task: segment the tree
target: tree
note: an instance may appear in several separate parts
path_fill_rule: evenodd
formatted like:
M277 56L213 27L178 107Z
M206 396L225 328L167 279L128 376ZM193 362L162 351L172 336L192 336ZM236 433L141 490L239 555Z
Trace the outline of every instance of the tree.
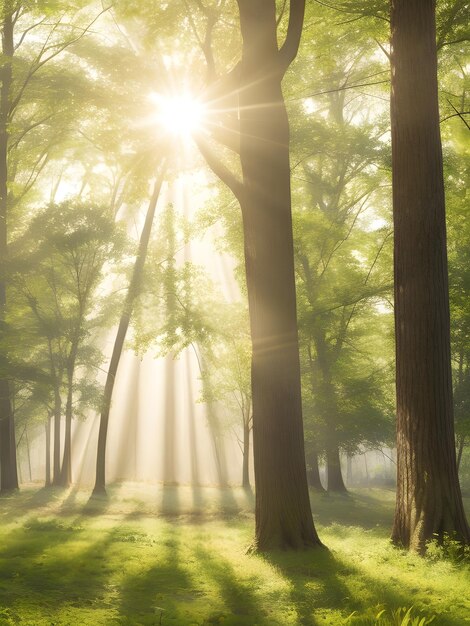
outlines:
M441 123L441 130L446 147L444 175L446 186L446 206L448 233L449 287L451 322L451 350L453 362L454 397L454 410L457 445L457 465L460 470L463 453L470 441L470 313L468 305L470 294L470 224L466 202L469 187L470 165L470 149L468 139L469 129L467 119L460 113L468 110L468 71L465 65L466 49L462 44L443 47L440 53L439 67L443 109ZM457 33L453 33L451 39L458 38Z
M32 364L46 371L50 385L51 407L50 412L54 417L54 443L53 484L68 487L72 479L72 419L78 415L78 405L96 404L96 386L90 380L90 364L98 365L101 361L101 353L92 346L91 333L103 321L104 313L97 294L104 262L112 262L119 246L119 238L108 209L82 203L67 202L57 205L50 205L38 213L31 222L22 242L23 258L18 261L15 283L29 306L37 333L35 342L36 354L32 351ZM60 434L63 409L65 413L65 432L62 464L60 453L61 438Z
M2 56L1 77L2 85L0 95L0 323L5 333L6 286L5 279L5 271L7 259L8 172L8 152L10 111L12 98L11 91L13 74L12 69L12 61L15 49L13 36L16 7L11 0L2 4L1 18L2 22ZM0 469L1 481L0 490L4 491L18 488L18 480L16 458L16 443L14 417L11 402L10 382L6 373L0 373Z
M346 492L340 464L340 451L354 452L358 446L375 439L390 419L390 412L379 396L384 396L384 385L375 371L384 369L384 355L371 347L381 335L374 330L387 331L391 316L378 314L377 307L383 304L391 289L391 276L386 263L391 242L391 229L387 225L389 214L389 180L384 168L390 154L382 139L388 127L388 110L376 100L383 95L383 60L373 55L373 30L363 24L336 26L334 38L326 27L337 16L334 11L321 5L312 5L310 11L313 44L302 55L300 77L309 76L303 89L310 95L304 100L290 104L293 110L295 207L294 224L300 334L305 403L308 417L306 427L308 436L307 455L310 477L317 489L322 489L317 470L317 456L324 453L329 491ZM290 93L298 93L299 78L295 77ZM308 71L313 62L317 68L312 78ZM361 89L372 80L372 84L364 95Z
M298 548L320 544L311 515L305 466L293 248L289 151L289 125L281 85L282 79L297 54L302 31L305 6L304 0L291 0L286 40L279 49L277 41L276 4L274 0L238 0L242 48L242 59L232 72L216 83L211 96L218 90L226 96L236 94L239 119L239 152L242 175L242 182L221 164L203 142L199 141L202 153L214 171L233 191L240 203L243 221L246 279L248 295L252 348L253 441L256 494L256 518L255 547L261 551L277 548Z
M250 489L250 444L253 421L251 383L250 376L251 354L248 321L248 314L245 304L220 302L220 295L210 302L210 310L204 311L205 317L202 327L212 329L199 339L198 346L203 357L201 358L202 398L208 405L216 403L223 408L220 426L231 430L236 438L242 453L242 486L246 489ZM209 288L206 287L205 293L206 307ZM213 284L211 291L215 293Z
M149 203L134 265L117 331L106 380L100 422L97 452L95 485L93 490L93 494L106 494L106 487L105 471L106 465L106 444L110 410L115 380L135 302L141 289L142 277L156 208L163 180L164 167L155 182L154 189Z
M0 16L0 26L2 34L2 55L0 71L2 85L0 92L0 321L3 335L8 334L9 330L4 322L7 311L7 274L8 248L11 242L11 232L14 228L13 212L37 184L38 179L51 158L54 147L63 140L63 125L57 122L57 114L70 109L70 93L77 95L76 86L69 82L70 74L66 73L58 80L58 73L47 72L60 55L88 34L91 26L108 8L103 9L84 26L82 20L81 9L86 2L78 2L71 8L69 3L56 2L52 11L49 2L24 2L20 0L5 0L1 3ZM0 369L0 444L1 490L18 488L16 464L15 426L12 408L12 391L7 367ZM34 90L42 79L41 89ZM8 363L8 355L4 355L4 360ZM49 86L44 90L44 80ZM25 144L29 144L30 150L24 148ZM64 99L68 101L64 108Z
M394 244L397 424L397 500L392 537L394 543L423 553L427 541L437 534L442 539L447 532L463 543L470 543L470 532L464 513L457 471L453 419L445 213L442 155L439 125L435 7L434 0L392 0L391 8L392 66L392 99L391 104L392 140L393 200L395 236Z

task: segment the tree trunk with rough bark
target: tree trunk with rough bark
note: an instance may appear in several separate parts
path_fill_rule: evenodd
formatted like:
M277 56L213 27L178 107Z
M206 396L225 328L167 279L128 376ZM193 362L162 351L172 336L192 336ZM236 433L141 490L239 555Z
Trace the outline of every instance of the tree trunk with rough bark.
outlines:
M327 491L345 493L347 490L343 479L340 462L338 440L336 428L338 409L336 395L336 391L333 384L330 361L330 356L326 339L324 332L321 328L315 328L315 346L317 354L317 361L319 369L321 373L321 390L322 398L321 404L325 426L326 436L326 457L327 479Z
M353 480L352 461L352 455L348 454L347 455L347 463L346 478L347 486L351 488Z
M317 452L313 449L309 449L311 450L307 450L306 456L307 468L307 478L309 487L310 487L320 492L326 492L321 482L319 469L318 456Z
M464 448L465 446L465 436L463 435L458 438L457 463L457 470L459 471L460 466Z
M75 367L75 362L78 345L72 347L71 361L68 366L67 371L67 397L65 411L65 421L64 448L60 480L60 486L67 488L72 484L72 437L73 399L73 386Z
M238 129L224 134L223 144L239 153L243 180L239 180L212 151L202 132L197 139L200 150L213 170L231 189L239 201L242 211L246 273L252 346L253 447L256 493L256 530L253 548L262 551L279 548L298 548L321 545L313 525L307 485L302 417L292 228L289 150L289 127L281 84L284 75L297 54L303 25L305 0L290 0L288 34L282 46L277 45L276 0L238 0L242 41L242 58L235 68L208 89L207 96L216 111L232 107L239 115L231 117L230 125ZM205 50L208 65L213 65L212 50ZM212 136L217 140L221 133L215 132Z
M61 425L62 403L60 392L56 385L54 392L54 416L53 414L54 428L53 453L53 486L60 486L61 470L60 454L61 444Z
M242 479L242 487L246 489L251 489L249 474L249 464L250 442L250 433L251 429L249 423L244 422L243 445L243 456Z
M394 239L397 421L397 499L392 538L395 544L421 552L425 550L426 542L437 534L441 539L446 532L464 543L470 542L470 533L463 509L456 462L452 396L445 213L442 155L439 124L435 19L435 2L431 0L391 0L392 66L392 123Z
M6 288L5 275L8 252L8 147L9 139L8 126L10 119L10 110L12 75L12 61L14 54L14 28L12 14L5 6L2 11L2 52L3 56L0 76L2 84L0 94L0 327L4 326L5 322L6 302ZM10 383L4 372L0 381L0 491L7 491L19 488L18 482L14 415L12 409Z
M347 491L343 478L341 467L339 448L332 446L327 451L327 488L328 492L333 492L346 493Z
M45 487L50 487L51 483L51 457L50 459L51 451L51 416L49 416L45 424Z
M243 176L243 190L240 197L243 221L246 273L253 354L252 361L253 438L256 493L256 529L255 548L261 551L278 548L301 548L319 544L311 513L306 475L302 415L291 206L289 150L289 126L281 85L284 73L297 52L298 42L287 39L282 49L278 49L275 0L238 0L243 47L242 59L239 70L240 157ZM302 27L304 2L291 2L289 34L295 38L291 29Z

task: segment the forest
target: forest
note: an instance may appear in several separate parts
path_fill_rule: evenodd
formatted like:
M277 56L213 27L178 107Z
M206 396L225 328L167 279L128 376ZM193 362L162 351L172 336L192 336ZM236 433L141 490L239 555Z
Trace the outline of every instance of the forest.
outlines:
M220 624L228 626L460 626L470 622L470 182L470 5L462 0L0 0L0 626L198 626Z

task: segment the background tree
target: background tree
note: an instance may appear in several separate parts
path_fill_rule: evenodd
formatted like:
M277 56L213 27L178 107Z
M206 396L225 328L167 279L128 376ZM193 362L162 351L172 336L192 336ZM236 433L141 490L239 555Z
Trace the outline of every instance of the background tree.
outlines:
M338 13L320 4L309 8L313 44L304 46L301 62L305 68L300 74L305 98L299 100L294 95L300 81L295 77L290 78L289 89L292 96L294 173L295 194L294 233L299 299L299 315L305 387L309 387L307 460L310 472L314 472L318 454L325 452L329 491L345 491L340 461L340 450L352 452L369 440L378 446L379 432L385 439L390 433L391 412L387 399L387 383L384 375L391 352L384 343L380 350L371 349L382 334L391 334L390 318L386 307L392 281L388 266L390 258L391 232L389 208L388 151L384 138L388 128L388 112L383 102L387 82L384 55L376 55L374 37L382 34L363 20L353 26L349 23L336 25L333 39L326 26L338 19ZM317 67L313 77L308 70L313 64ZM310 475L320 489L319 476Z
M73 70L58 76L56 63L70 47L88 34L91 26L108 9L103 9L91 17L86 2L78 3L72 8L66 3L57 2L52 9L47 2L34 3L6 0L1 5L2 51L0 105L0 315L4 320L7 309L7 295L6 270L8 251L15 225L25 201L35 188L58 143L63 140L69 118L63 113L72 109L68 106L71 91L80 99L80 91L83 81L78 80L75 85L69 80ZM1 490L17 488L15 431L8 368L0 372L0 446ZM8 328L2 323L4 333L8 333ZM8 354L3 359L8 362ZM43 90L46 83L49 89Z
M155 181L153 192L150 200L140 238L138 248L117 331L107 375L104 392L103 403L101 411L96 464L96 478L93 493L98 494L106 493L106 485L105 474L107 433L114 385L123 349L135 302L142 288L143 271L145 263L156 209L163 181L165 167L162 165L162 170Z
M50 411L54 416L54 485L68 486L71 482L72 452L72 420L78 404L94 404L96 400L96 386L90 380L89 363L96 364L92 374L96 378L96 366L101 362L101 352L92 346L91 335L93 328L103 320L103 309L99 310L99 302L96 291L104 263L111 261L116 252L117 240L114 234L114 222L102 208L73 203L63 203L59 205L52 205L36 215L22 241L23 260L19 260L17 267L17 283L31 311L37 334L38 346L43 344L43 352L32 353L34 365L39 368L43 366L51 384L51 397L53 401ZM65 436L62 462L60 451L61 438L60 431L62 413L65 418Z
M231 430L242 452L242 469L241 484L245 489L250 489L250 467L251 437L253 422L250 366L251 360L248 314L243 304L237 302L230 304L214 301L210 311L210 315L213 332L207 336L205 341L199 341L198 344L204 355L202 372L203 386L202 399L207 403L218 403L222 410L221 426ZM213 314L218 308L219 314Z

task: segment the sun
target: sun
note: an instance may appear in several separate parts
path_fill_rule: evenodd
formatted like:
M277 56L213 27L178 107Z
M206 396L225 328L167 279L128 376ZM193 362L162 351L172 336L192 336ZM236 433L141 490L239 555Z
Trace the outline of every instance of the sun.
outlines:
M203 103L194 96L188 92L169 96L153 92L150 96L151 100L157 107L155 118L158 125L169 134L175 137L183 139L187 139L196 133L202 130L206 112Z

